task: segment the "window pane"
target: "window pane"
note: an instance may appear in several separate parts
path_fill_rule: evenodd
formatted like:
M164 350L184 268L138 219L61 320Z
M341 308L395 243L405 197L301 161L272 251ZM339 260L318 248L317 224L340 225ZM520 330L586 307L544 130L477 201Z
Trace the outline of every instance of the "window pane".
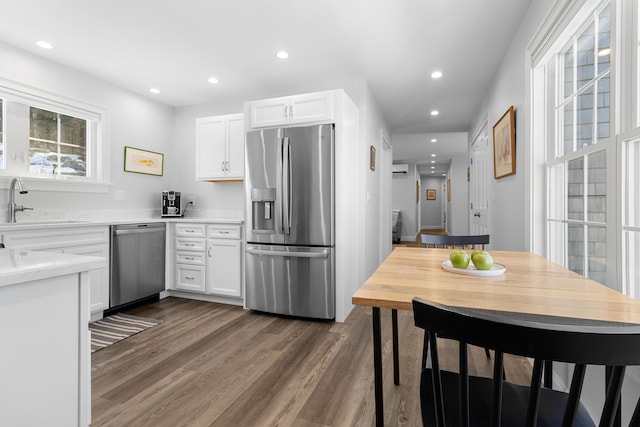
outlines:
M579 274L583 275L585 274L584 267L585 256L584 251L584 225L576 225L570 224L567 228L568 239L567 258L568 263L567 268Z
M587 246L588 262L588 268L587 277L600 283L606 285L606 228L602 227L587 227L587 232L588 242Z
M29 142L30 172L35 173L86 176L87 134L88 121L81 119L36 108L30 106L30 138Z
M549 230L548 259L560 265L564 265L564 260L565 250L564 246L565 238L564 234L565 224L558 222L549 221L548 224Z
M568 162L567 185L567 218L575 220L584 220L584 159L583 157Z
M606 155L605 151L600 151L588 156L587 195L587 221L606 223Z
M65 175L75 175L86 176L86 158L87 122L84 120L64 115L60 115L61 133L61 138L59 166L56 172Z
M592 85L577 97L576 126L576 149L579 149L593 142L594 107L593 87Z
M640 227L640 144L640 140L626 142L626 176L622 179L626 179L625 188L626 195L625 200L627 204L626 214L624 220L626 226Z
M574 145L574 120L573 116L574 112L574 105L573 100L564 106L563 113L563 140L564 152L561 154L567 154L571 153L575 150Z
M597 87L597 131L597 141L608 138L610 134L610 80L608 76L602 78L596 83Z
M58 114L53 112L40 109L34 107L30 107L30 139L35 140L42 140L52 142L57 141L58 118Z
M595 24L591 23L578 37L577 44L577 53L576 58L577 62L576 66L577 76L577 90L579 90L588 83L595 77L594 70L595 45L594 34L594 28Z
M574 87L574 65L573 46L570 46L563 54L563 69L564 97L565 99L573 94L575 90Z
M607 5L600 13L598 17L598 75L610 68L610 34L611 26L610 5Z

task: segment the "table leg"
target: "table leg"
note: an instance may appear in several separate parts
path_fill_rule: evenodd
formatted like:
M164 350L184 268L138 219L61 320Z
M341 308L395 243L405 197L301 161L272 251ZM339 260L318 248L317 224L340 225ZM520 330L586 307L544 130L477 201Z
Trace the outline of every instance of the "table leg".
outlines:
M394 382L395 386L400 384L399 379L399 355L398 332L398 314L396 309L392 309L392 330L393 352L394 376Z
M545 361L544 364L544 369L543 386L547 388L552 389L553 387L553 362L551 361Z
M382 377L382 354L381 331L381 324L380 307L372 307L373 338L374 374L375 403L376 421L376 426L380 427L384 426L383 390Z

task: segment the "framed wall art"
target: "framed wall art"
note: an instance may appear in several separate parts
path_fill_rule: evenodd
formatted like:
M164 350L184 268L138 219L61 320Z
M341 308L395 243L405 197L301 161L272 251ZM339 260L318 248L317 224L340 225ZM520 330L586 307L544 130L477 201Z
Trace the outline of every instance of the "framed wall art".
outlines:
M427 189L426 192L426 196L427 200L436 200L436 189Z
M494 168L494 178L497 179L507 176L512 175L516 173L515 140L515 118L514 107L510 106L509 108L497 122L493 127Z
M129 172L138 173L161 176L163 175L163 154L126 146L124 148L124 171Z

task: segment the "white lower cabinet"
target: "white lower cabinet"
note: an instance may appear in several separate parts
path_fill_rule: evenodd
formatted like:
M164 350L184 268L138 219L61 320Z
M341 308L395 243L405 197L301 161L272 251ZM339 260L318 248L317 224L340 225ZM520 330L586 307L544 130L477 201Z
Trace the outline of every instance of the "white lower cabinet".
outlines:
M5 231L0 232L3 242L7 248L67 253L71 254L96 256L105 258L106 262L105 267L90 272L90 312L95 313L103 311L109 307L109 273L108 269L110 252L109 247L109 226L82 226L80 227L32 228L27 230Z
M203 224L177 224L175 230L175 259L176 261L174 289L197 292L205 292L205 247L206 241L205 236L206 226Z
M173 249L175 256L175 280L172 289L179 291L187 291L192 293L229 298L241 303L242 291L242 226L237 224L197 224L181 223L175 225L175 242Z
M212 294L238 297L242 297L241 274L241 242L237 240L209 239L207 245L207 263L206 292Z

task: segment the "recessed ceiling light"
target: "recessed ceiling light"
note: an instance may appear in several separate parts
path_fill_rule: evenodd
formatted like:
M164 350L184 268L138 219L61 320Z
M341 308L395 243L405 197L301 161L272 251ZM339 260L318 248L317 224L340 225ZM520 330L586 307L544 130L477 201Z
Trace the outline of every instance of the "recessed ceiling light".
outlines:
M435 166L431 166L431 169L435 169Z
M285 51L279 51L276 53L276 57L283 60L288 58L289 56L289 54Z
M149 91L150 92L155 94L159 94L160 92L161 91L157 88L153 87L154 88L150 88Z
M443 74L442 73L441 71L436 70L431 73L431 78L433 79L437 79L441 78Z
M435 110L431 111L430 114L431 116L435 116L439 115L439 111Z
M36 42L36 45L44 49L53 49L53 45L50 43L46 41L42 40Z
M219 80L218 79L214 77L209 77L207 81L212 84L218 84L219 82Z
M437 139L433 138L432 138L430 142L433 143L437 142Z
M434 160L432 160L431 163L436 163L436 161Z
M432 170L432 171L429 172L434 173L436 172Z
M435 152L434 154L431 154L431 157L435 157L436 156Z

